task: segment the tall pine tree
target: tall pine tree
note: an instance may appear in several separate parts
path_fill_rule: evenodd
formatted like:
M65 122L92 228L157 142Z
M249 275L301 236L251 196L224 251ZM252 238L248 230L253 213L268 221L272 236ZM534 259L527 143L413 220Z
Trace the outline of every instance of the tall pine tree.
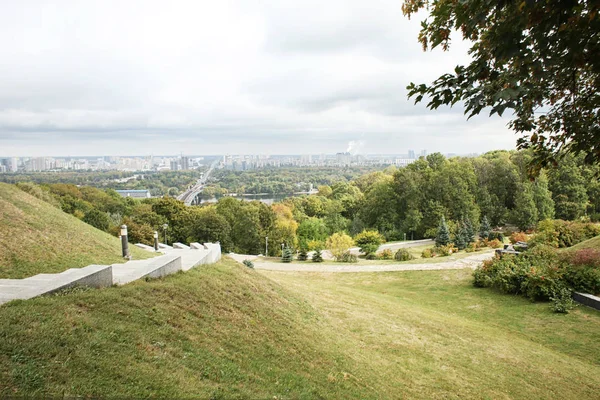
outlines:
M490 234L491 228L490 224L487 218L488 217L484 215L481 222L479 233L479 238L482 240L488 239Z
M435 239L436 245L439 246L444 246L450 243L450 234L444 217L442 215L438 229L437 235Z

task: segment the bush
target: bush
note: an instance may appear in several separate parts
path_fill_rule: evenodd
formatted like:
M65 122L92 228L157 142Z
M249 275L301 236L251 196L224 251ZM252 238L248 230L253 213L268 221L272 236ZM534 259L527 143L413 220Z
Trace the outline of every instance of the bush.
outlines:
M354 241L356 245L360 247L361 252L368 254L375 253L379 247L385 240L383 236L379 232L375 231L371 231L363 230L362 232L355 236Z
M434 249L424 249L421 254L421 257L424 258L431 258L435 256L436 255Z
M584 249L574 252L566 253L561 256L561 260L565 269L564 276L565 283L574 290L594 294L600 294L600 250L590 249Z
M392 259L394 255L391 249L385 249L380 253L379 257L384 260L388 260Z
M318 263L323 262L322 253L320 249L316 249L318 250L315 250L312 256L312 262L314 262Z
M449 244L444 246L440 246L436 247L436 254L438 254L441 256L448 256L457 251L458 251L458 249L454 247L454 246L453 242Z
M409 252L408 250L404 249L400 249L395 253L394 258L397 261L406 261L413 260L414 258Z
M358 262L358 260L357 256L349 252L347 252L343 254L341 254L343 255L336 260L340 262L350 263L354 263Z
M254 268L254 266L253 262L247 259L246 259L244 260L243 261L243 265L244 265L249 268Z
M562 286L563 287L557 288L550 299L552 302L551 308L554 312L559 313L569 313L569 311L575 308L576 304L572 297L572 291L566 287Z
M335 258L335 259L339 261L339 259L343 254L347 252L350 247L355 243L352 238L344 233L335 233L329 237L326 242L326 246L331 252Z
M488 236L488 240L490 241L497 240L502 243L504 242L504 236L502 232L490 232L490 233Z
M496 249L502 247L502 242L497 239L493 239L488 242L489 247Z
M561 248L570 247L585 240L589 239L600 234L600 226L593 223L585 222L577 222L558 220L545 220L538 223L537 232L531 243L534 246L540 244L547 244L552 246Z
M377 257L376 253L372 252L373 253L367 253L365 257L366 260L376 260L378 259L378 255Z
M512 244L514 244L518 242L527 242L528 238L528 236L523 232L513 232L510 236L510 238L509 239Z

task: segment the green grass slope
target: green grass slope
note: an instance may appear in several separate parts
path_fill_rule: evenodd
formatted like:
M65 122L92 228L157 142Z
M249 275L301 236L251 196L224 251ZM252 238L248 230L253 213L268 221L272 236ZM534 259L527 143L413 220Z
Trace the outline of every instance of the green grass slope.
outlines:
M56 273L71 268L83 267L92 264L108 264L122 262L120 240L99 230L56 208L22 191L13 185L0 183L0 278L23 278L40 273ZM134 258L138 259L151 257L152 253L146 252L131 246L131 252Z
M600 235L595 237L587 240L577 244L565 250L577 250L590 248L598 250L600 250Z
M547 304L532 304L519 297L499 295L471 287L470 271L417 271L393 273L338 274L257 272L226 259L222 262L160 279L98 290L81 290L0 305L0 397L13 396L221 398L338 398L373 399L388 398L595 399L600 389L600 343L597 339L600 317L596 311L580 308L567 315L551 314Z

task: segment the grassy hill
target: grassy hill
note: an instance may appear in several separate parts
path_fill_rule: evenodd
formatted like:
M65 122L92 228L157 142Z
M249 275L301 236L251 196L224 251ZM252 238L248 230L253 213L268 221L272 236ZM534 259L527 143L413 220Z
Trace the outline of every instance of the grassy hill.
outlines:
M96 229L59 209L24 192L13 185L0 183L0 278L23 278L40 273L55 273L71 268L83 267L92 264L108 264L122 262L120 240ZM152 253L145 252L132 246L131 253L135 259L152 257Z
M600 250L600 236L599 236L592 238L577 244L567 249L568 251L584 249L589 248Z
M449 398L518 398L527 399L544 398L577 399L596 398L600 387L600 343L596 338L600 327L600 313L582 307L567 315L552 314L547 304L535 304L515 296L507 296L472 287L470 270L340 274L257 272L225 259L220 263L159 279L98 290L75 290L57 295L9 303L0 307L0 397L31 395L114 397L281 398Z

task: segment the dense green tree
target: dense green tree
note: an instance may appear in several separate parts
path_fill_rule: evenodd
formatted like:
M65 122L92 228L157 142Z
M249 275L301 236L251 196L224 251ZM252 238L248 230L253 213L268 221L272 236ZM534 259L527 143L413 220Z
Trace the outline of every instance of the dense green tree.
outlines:
M422 22L419 40L425 49L441 46L446 51L449 47L452 31L461 31L464 40L470 41L471 63L466 66L459 65L450 73L442 75L429 85L412 83L408 86L409 96L420 102L427 96L429 100L427 107L431 109L463 102L469 118L487 108L491 109L490 114L501 114L508 109L514 117L509 126L523 136L517 141L520 148L534 148L533 172L557 159L566 152L582 153L588 163L600 162L600 126L598 122L598 107L600 103L600 43L597 36L600 31L600 4L596 1L579 0L554 2L540 1L440 1L404 0L403 13L409 17L427 7L427 18Z
M533 184L533 199L536 205L537 211L537 220L553 219L555 212L554 200L552 198L552 194L548 187L548 180L545 171L542 171Z
M108 231L111 225L111 221L107 213L100 211L96 209L90 209L85 215L82 220L82 221L87 223L92 226L103 231Z
M586 183L583 177L581 168L573 157L565 157L557 167L549 170L549 185L555 205L555 213L557 218L567 220L574 220L584 215L588 204L588 198L586 188Z
M533 194L532 185L531 183L527 182L521 185L521 189L518 193L515 203L515 209L513 212L513 220L520 230L527 230L534 227L538 220L538 213Z
M192 223L191 232L189 242L210 243L220 242L223 252L230 252L233 248L233 243L231 237L231 228L226 218L218 214L216 208L212 206L201 208L197 211Z
M310 217L299 224L297 231L297 235L302 247L302 244L306 245L309 241L314 240L321 241L325 241L328 236L328 230L323 220L314 217Z

